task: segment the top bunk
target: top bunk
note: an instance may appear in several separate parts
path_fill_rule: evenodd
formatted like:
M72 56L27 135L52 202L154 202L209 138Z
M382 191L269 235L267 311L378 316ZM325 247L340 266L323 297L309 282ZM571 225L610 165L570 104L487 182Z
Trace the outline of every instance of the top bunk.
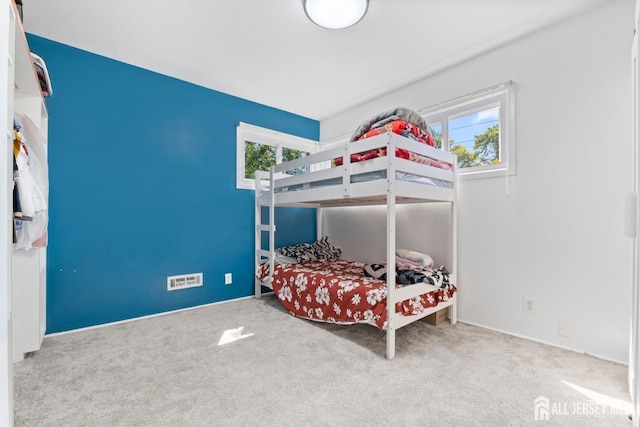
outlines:
M400 204L407 203L452 202L456 201L456 158L453 154L392 132L388 132L353 142L346 142L304 157L274 165L270 171L256 171L256 205L319 207L330 207L386 204L390 201Z

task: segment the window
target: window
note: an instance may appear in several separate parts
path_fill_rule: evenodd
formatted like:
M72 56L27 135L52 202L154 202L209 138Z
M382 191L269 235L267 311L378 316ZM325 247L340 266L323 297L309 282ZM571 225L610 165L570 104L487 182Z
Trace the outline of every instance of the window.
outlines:
M515 126L513 85L511 81L421 111L434 133L437 147L450 151L457 155L459 174L462 179L474 177L489 177L515 173L515 139L513 133Z
M318 142L303 138L244 123L240 123L237 129L237 174L236 187L243 189L255 189L255 170L261 170L269 171L270 166L283 162L303 157L318 150ZM307 172L304 167L286 172L290 174L298 174Z

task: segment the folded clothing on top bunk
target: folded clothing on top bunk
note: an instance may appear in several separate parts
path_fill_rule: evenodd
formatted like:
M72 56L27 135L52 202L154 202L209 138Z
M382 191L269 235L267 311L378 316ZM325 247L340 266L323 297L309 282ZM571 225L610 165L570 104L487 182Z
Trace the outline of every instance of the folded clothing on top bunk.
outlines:
M433 136L430 132L414 124L401 120L394 120L382 126L374 128L362 135L355 141L350 142L354 142L382 134L391 132L414 140L421 143L434 147L435 143Z
M422 116L418 113L405 107L399 107L382 112L371 117L360 124L352 136L350 140L352 142L359 140L372 129L381 128L394 121L402 121L407 123L413 125L421 131L417 134L426 133L431 141L429 145L434 146L432 131Z
M361 124L351 138L351 143L364 139L390 132L409 138L421 143L434 147L435 143L432 131L424 119L416 112L403 107L398 108L381 113L372 117ZM396 153L397 157L448 170L452 169L453 165L397 148ZM351 154L350 161L353 163L387 155L385 147L367 152ZM343 164L343 157L333 159L333 166L339 166Z
M344 324L364 323L372 323L383 330L387 321L386 304L387 287L385 281L363 276L364 263L333 259L325 259L290 265L280 264L274 266L271 284L283 307L295 316L319 321ZM419 296L396 304L396 311L405 315L413 315L421 313L425 310L453 297L457 290L453 284L446 288L439 288ZM257 277L263 283L269 274L269 263L263 263L258 270Z
M427 134L418 129L416 126L402 121L394 121L381 128L377 128L370 131L359 139L360 140L390 132L410 138L427 145L434 146L433 139ZM452 170L451 164L414 153L400 148L396 148L396 157L447 170ZM386 156L387 152L386 146L377 149L361 153L355 153L351 154L350 159L352 163L371 159ZM343 157L338 157L333 160L333 166L339 166L343 164ZM416 134L425 136L416 136Z

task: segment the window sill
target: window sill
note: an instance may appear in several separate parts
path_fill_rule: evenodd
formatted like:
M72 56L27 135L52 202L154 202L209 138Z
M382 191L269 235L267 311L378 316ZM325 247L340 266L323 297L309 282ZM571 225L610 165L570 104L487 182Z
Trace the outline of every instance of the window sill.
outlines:
M462 181L469 180L489 178L504 177L515 175L515 171L509 171L508 168L496 168L496 169L477 171L472 171L466 172L462 169L458 169L458 181Z

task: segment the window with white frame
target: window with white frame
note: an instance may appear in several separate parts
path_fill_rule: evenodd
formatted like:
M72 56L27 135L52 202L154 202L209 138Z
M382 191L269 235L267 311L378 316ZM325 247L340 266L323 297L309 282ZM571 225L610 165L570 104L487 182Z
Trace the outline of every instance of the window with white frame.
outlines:
M237 128L237 172L236 187L240 189L255 189L255 170L261 170L268 171L271 166L283 162L303 157L318 151L318 143L315 141L240 122ZM309 172L301 169L286 172L290 174L296 174Z
M513 82L507 82L502 84L422 110L421 113L434 132L437 147L450 151L457 155L458 169L461 178L501 176L515 174L515 139L514 134L515 124Z

